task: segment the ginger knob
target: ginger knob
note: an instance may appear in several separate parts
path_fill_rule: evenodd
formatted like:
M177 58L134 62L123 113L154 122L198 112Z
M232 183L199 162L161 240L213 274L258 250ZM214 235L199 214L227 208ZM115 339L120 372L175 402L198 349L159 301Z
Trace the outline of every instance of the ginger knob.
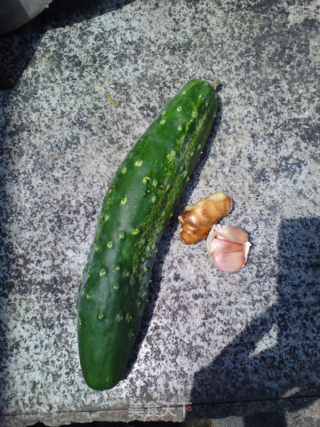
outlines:
M187 206L182 214L178 218L180 225L181 223L180 240L185 244L194 244L206 238L212 227L215 224L224 216L230 212L232 208L232 200L225 194L220 191L202 199L192 206Z

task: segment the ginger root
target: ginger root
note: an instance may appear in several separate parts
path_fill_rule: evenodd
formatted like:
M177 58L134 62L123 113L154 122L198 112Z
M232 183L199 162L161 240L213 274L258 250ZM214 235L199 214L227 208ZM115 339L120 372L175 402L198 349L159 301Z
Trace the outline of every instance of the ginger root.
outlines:
M232 208L232 200L225 194L220 191L202 199L192 206L187 206L182 214L178 218L180 225L181 223L180 240L185 244L194 244L206 238L212 227L215 224L224 216L230 212Z

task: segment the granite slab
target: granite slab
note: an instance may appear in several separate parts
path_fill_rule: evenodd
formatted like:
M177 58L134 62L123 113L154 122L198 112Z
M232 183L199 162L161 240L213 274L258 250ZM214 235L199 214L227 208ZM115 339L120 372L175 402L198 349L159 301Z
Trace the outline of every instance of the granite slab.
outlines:
M248 416L267 411L279 410L290 426L294 417L320 425L319 318L320 221L319 76L320 61L319 0L255 1L249 0L105 1L70 3L55 1L53 7L20 30L0 37L1 62L9 77L15 79L15 89L0 93L0 232L0 426L27 426L39 421L54 426L72 422L152 420L179 421L192 416L211 417ZM103 197L118 165L166 101L191 78L221 82L218 116L202 157L161 240L141 332L125 379L110 391L98 392L88 388L81 377L77 348L77 292ZM252 247L247 265L240 272L228 275L216 270L207 256L204 243L189 247L180 244L177 216L186 205L216 191L225 191L234 201L234 209L221 223L241 226L249 233ZM106 96L106 90L118 105L116 109Z

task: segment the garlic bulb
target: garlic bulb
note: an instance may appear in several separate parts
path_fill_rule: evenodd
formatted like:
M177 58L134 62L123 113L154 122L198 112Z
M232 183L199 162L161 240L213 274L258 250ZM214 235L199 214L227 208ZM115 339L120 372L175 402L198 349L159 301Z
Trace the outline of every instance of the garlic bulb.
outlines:
M243 267L246 263L251 244L248 240L248 234L240 228L232 226L223 227L219 226L213 226L207 238L207 247L214 263L218 269L227 272L234 272Z

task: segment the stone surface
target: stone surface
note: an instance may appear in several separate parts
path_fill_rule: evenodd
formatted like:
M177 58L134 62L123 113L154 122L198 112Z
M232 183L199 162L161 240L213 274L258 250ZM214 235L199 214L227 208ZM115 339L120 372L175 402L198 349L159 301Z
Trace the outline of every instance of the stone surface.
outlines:
M202 417L254 416L263 411L279 411L290 426L297 417L308 425L320 425L318 397L320 392L319 239L319 159L319 1L182 1L123 1L71 2L65 7L57 0L51 9L20 30L0 38L1 61L9 76L17 81L14 90L0 93L1 266L0 309L0 425L22 426L41 421L53 426L76 421L182 420L188 415L200 413ZM76 335L76 303L78 287L104 194L118 165L166 101L191 78L222 82L217 120L201 160L161 241L142 329L126 378L110 391L94 392L84 384L79 366ZM221 223L240 226L248 231L253 246L246 267L230 276L216 270L210 263L203 243L189 248L180 243L176 216L185 205L216 191L224 191L234 199L234 210ZM119 106L115 108L105 95L107 90Z

